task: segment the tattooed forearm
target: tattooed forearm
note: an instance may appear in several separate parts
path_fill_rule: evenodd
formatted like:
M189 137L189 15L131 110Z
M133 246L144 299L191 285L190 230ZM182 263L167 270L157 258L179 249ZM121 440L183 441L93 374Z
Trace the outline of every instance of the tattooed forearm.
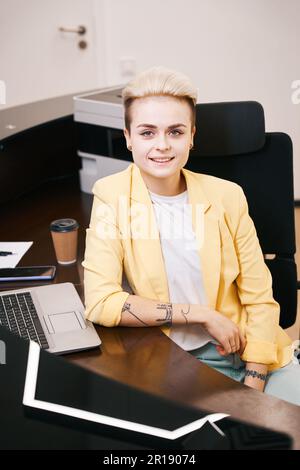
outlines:
M188 323L188 321L186 315L188 315L190 311L190 305L188 305L188 311L186 312L183 311L183 309L181 309L181 313L185 319L187 325Z
M156 300L144 298L136 295L129 295L123 305L119 326L140 327L146 326L148 327L157 326L170 328L174 325L191 325L201 323L201 318L205 318L206 311L202 313L201 306L196 304L181 303L161 302L158 299Z
M134 316L134 317L144 325L146 326L150 326L148 324L143 321L135 314L131 311L131 304L127 302L125 302L122 309L122 313L125 312L127 312Z
M164 303L160 304L157 304L157 309L161 310L165 310L165 318L159 318L155 321L159 322L163 322L162 324L168 326L166 327L170 327L172 326L173 314L173 307L171 303Z

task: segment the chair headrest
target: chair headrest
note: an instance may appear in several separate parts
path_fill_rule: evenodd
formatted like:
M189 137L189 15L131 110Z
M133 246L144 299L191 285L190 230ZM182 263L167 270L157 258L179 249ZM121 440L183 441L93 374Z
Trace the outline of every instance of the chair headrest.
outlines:
M192 150L191 155L208 156L226 156L239 155L256 151L262 148L265 143L265 127L264 110L260 103L253 101L245 101L241 102L201 103L196 105L196 133L194 141L194 150Z

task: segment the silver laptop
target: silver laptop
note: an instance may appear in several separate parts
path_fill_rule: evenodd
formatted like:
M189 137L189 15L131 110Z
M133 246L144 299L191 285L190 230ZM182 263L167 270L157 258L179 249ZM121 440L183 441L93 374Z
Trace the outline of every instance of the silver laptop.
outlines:
M63 354L100 346L101 341L92 323L84 318L84 307L73 283L62 283L0 292L0 324L26 339L32 340L38 343L43 350L57 354Z

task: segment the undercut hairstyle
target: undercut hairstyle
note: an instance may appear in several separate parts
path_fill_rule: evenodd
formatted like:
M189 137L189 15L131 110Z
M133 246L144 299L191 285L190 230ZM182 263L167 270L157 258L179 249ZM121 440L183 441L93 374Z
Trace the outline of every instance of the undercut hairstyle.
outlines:
M196 118L197 88L195 87L187 76L179 72L160 66L154 66L140 73L129 82L122 91L122 98L124 110L124 115L125 127L130 135L131 113L131 107L134 100L141 98L152 96L170 96L186 102L189 106L191 111L191 129L195 126Z

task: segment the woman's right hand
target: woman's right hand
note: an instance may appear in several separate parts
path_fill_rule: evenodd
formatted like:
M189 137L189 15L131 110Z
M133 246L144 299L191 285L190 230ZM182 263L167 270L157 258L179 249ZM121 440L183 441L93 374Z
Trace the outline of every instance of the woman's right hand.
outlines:
M216 310L208 309L201 324L204 329L220 344L215 347L221 356L226 356L230 354L238 352L241 356L245 348L246 344L246 340L244 336L236 324L225 316L220 313Z

